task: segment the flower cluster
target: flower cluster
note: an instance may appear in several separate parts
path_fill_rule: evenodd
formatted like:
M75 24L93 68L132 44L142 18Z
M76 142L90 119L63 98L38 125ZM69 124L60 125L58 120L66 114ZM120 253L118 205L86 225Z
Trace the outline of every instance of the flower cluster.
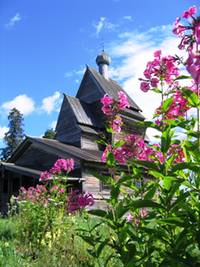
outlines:
M109 117L109 124L113 131L116 132L121 132L122 120L119 114L118 114L120 110L124 110L124 109L129 107L129 105L128 100L126 95L123 91L119 91L121 92L118 92L118 101L115 100L111 97L107 95L103 95L105 96L101 99L102 106L102 110L105 115Z
M65 188L62 187L57 185L54 185L50 190L51 193L57 193L55 194L60 193L62 194L65 193L66 189L65 191Z
M168 84L171 85L176 77L179 76L179 70L176 61L174 57L170 56L161 57L161 51L159 50L154 52L154 60L147 63L144 73L145 78L140 78L141 81L140 88L143 92L146 92L153 88L157 87L160 81L164 81Z
M176 144L172 144L169 148L166 154L162 153L160 150L160 146L158 144L154 144L153 147L154 149L152 154L155 160L156 162L156 159L159 163L163 164L167 159L172 158L172 164L180 163L185 161L185 155L183 150L181 146Z
M179 49L187 49L188 53L188 58L185 63L187 71L189 72L193 79L196 84L199 85L200 83L200 55L199 51L200 39L200 16L195 17L194 15L198 12L196 6L192 6L186 11L182 14L182 19L185 19L184 24L180 24L181 18L179 17L177 18L175 23L174 24L173 33L181 37L181 41L179 45Z
M53 174L61 174L63 172L67 172L67 173L71 172L74 168L74 160L72 159L58 159L55 163L53 167L50 169L50 173Z
M126 216L126 221L130 223L134 222L137 227L140 223L142 221L140 220L148 216L148 212L147 208L143 208L139 210L139 216L135 217L130 213L129 212Z
M181 116L181 117L185 116L185 115L189 108L187 99L184 97L182 92L180 91L182 90L176 89L172 96L172 102L169 106L167 110L163 114L162 107L161 105L156 111L156 115L161 115L162 113L162 119L167 120L172 119L170 120L176 119L176 118ZM157 126L161 124L161 120L157 119L156 122Z
M116 161L120 164L126 164L129 160L133 159L158 162L162 164L169 158L173 156L174 158L172 163L174 164L180 162L184 162L184 153L182 148L178 145L171 145L171 146L168 151L167 154L163 154L160 149L160 147L156 144L151 146L145 143L144 139L141 136L132 134L125 137L125 141L123 145L119 147L115 148L114 148L110 145L108 145L103 153L101 160L105 163L110 152L114 155Z
M40 177L40 181L44 181L50 179L52 176L53 175L65 173L67 173L71 172L74 168L74 160L72 159L58 159L53 166L49 171L45 171L41 173Z
M179 49L191 48L193 49L195 43L198 44L200 44L200 17L196 17L195 19L194 15L197 13L197 9L196 6L192 6L186 11L182 14L182 17L178 17L175 22L174 25L173 29L173 33L182 38L182 39L179 45ZM185 19L185 23L183 24L181 23L181 19Z
M187 58L186 64L186 68L188 72L189 72L196 84L200 84L200 56L199 52L194 53L191 49L189 52L188 60Z
M92 194L87 192L80 193L80 191L79 190L75 190L71 192L68 197L68 212L71 213L76 212L74 211L79 211L85 208L93 205L94 203L94 199Z
M18 201L29 201L33 203L35 203L39 202L44 204L45 202L46 204L46 199L47 191L46 187L42 185L38 185L35 187L30 187L27 189L23 187L20 188L19 192Z
M152 152L152 148L148 147L144 140L141 136L135 134L131 134L124 137L124 144L121 146L116 148L112 148L112 146L108 145L103 153L102 158L101 158L103 162L105 162L109 153L113 153L114 156L116 161L117 161L121 164L125 164L129 159L136 158L140 160L148 160Z

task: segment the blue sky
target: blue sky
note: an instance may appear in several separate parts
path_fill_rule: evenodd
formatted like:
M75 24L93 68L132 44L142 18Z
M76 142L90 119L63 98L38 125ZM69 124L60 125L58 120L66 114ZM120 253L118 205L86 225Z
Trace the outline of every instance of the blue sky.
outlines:
M63 92L73 96L76 94L86 64L96 67L95 60L97 54L101 51L103 42L106 50L112 56L112 64L110 68L110 75L120 83L142 108L146 117L152 114L154 98L149 102L149 97L141 93L138 87L138 77L141 76L147 59L150 59L153 52L156 48L162 48L166 53L175 52L178 41L171 33L171 25L178 16L191 5L199 5L199 1L181 0L170 0L166 1L154 0L149 1L127 0L72 0L14 0L0 0L0 117L0 146L3 146L2 139L8 123L7 116L9 109L15 106L24 114L25 131L27 135L41 136L47 128L54 124L57 118Z

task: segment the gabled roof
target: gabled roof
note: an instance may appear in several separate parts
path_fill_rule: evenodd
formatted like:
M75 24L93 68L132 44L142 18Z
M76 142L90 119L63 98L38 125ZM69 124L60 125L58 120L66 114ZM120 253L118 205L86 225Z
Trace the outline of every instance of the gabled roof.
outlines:
M78 123L85 125L96 127L100 127L99 126L96 122L95 118L92 112L92 106L89 104L85 103L77 98L65 94L63 95L67 98L68 102L70 105L76 118Z
M19 158L22 153L24 153L27 148L32 144L36 147L40 149L45 151L45 152L53 154L59 157L71 157L73 158L91 162L101 162L101 158L102 152L98 151L89 150L80 148L75 146L62 143L56 140L49 139L43 138L31 137L27 137L19 146L14 152L7 162L14 162Z
M105 79L99 72L92 68L87 66L87 68L82 81L83 83L84 77L86 77L87 72L88 74L89 72L99 87L101 94L103 90L104 93L102 94L107 94L114 98L114 99L118 99L118 93L119 91L123 91L126 94L131 108L138 111L141 111L140 107L136 104L133 100L123 89L118 83L111 79ZM79 98L79 92L78 90L77 96L75 96ZM79 90L81 89L82 83L81 84Z

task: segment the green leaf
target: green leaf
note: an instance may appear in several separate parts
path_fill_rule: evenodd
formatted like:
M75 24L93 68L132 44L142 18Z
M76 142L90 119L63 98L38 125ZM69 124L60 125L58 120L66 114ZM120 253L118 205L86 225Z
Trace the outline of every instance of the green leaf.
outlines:
M174 81L185 79L192 79L192 77L190 76L184 75L180 75L182 76L178 76Z
M97 255L97 257L99 257L104 248L107 244L109 242L109 238L107 239L106 239L100 243L100 244L98 248L96 253Z
M162 205L159 204L151 200L143 199L145 200L139 200L133 201L131 202L130 200L130 206L135 208L139 208L150 207L161 208L163 209Z
M93 240L92 240L90 236L86 236L79 234L79 238L80 237L87 243L92 246L94 246L95 245Z
M133 160L133 163L135 163L144 167L147 167L149 169L158 170L158 168L157 164L154 163L149 161L137 160Z
M123 201L120 201L116 207L115 209L116 217L118 218L122 218L120 217L124 216L125 213L129 211L129 206L128 205L124 205Z
M110 193L110 197L111 201L112 204L116 204L117 203L118 197L120 193L120 188L117 184L117 186L112 186Z
M184 95L188 101L191 106L194 107L200 107L200 101L197 95L197 94L190 90L186 88L181 89L183 90Z
M171 97L167 99L163 102L162 106L162 110L163 112L167 112L168 109L173 102L173 100Z
M102 175L101 173L93 172L93 175L99 179L99 180L108 185L111 185L113 183L113 179L108 175Z
M154 185L149 189L151 190L148 190L144 197L145 200L151 200L154 196L156 192L157 188L157 187L158 186Z
M155 91L153 92L161 94L162 92L162 90L158 88L152 88L151 91Z
M164 177L163 184L163 188L167 190L169 190L171 188L172 182L177 180L177 178L169 176L165 176L167 177Z
M161 172L153 170L150 170L148 173L152 176L160 180L164 178L164 176Z
M175 225L183 227L185 226L185 222L180 218L178 217L169 217L165 219L160 219L156 221L159 223L164 224Z
M116 163L114 155L110 152L108 152L106 162L108 166L112 167L116 165Z
M173 132L170 127L169 127L164 130L166 131L163 131L161 138L161 151L164 153L166 153L168 150L170 146L171 142L171 137L173 136Z
M97 209L93 209L95 210L89 210L88 212L89 214L103 218L105 218L107 216L107 212L103 210Z
M125 141L124 140L120 140L118 141L114 144L115 149L116 148L118 148L124 145L125 143Z
M191 170L195 172L198 172L199 170L199 166L197 164L184 162L182 163L178 163L174 166L172 166L171 171L174 172L180 170Z

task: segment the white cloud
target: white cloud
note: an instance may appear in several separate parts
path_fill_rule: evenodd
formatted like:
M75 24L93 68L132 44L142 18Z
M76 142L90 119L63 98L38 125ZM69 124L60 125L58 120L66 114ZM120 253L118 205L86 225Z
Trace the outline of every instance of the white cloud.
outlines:
M73 72L71 71L69 71L64 74L64 78L68 78L73 76Z
M127 20L132 21L132 16L128 15L130 16L123 16L123 19Z
M22 19L19 13L16 13L9 21L6 25L6 27L10 28L15 26L16 24L17 23L22 20Z
M110 68L110 73L111 77L121 82L122 86L133 99L139 106L143 111L144 116L148 119L152 119L154 111L159 105L161 100L159 95L152 92L145 93L140 90L140 82L137 78L143 77L143 72L145 69L147 62L153 59L153 54L155 50L161 49L163 55L170 55L181 54L177 47L180 41L180 40L171 34L171 27L168 25L162 25L164 26L156 27L152 28L145 32L124 32L118 36L118 39L110 45L110 49L111 55L115 60L115 65ZM154 129L148 129L147 134L152 141L156 141L154 137L158 133L152 130Z
M140 83L138 78L143 77L143 72L145 68L148 61L153 59L153 54L155 50L160 49L163 51L163 55L167 55L170 54L174 55L179 53L177 46L180 40L171 35L168 30L168 25L155 28L151 28L149 31L141 33L135 32L126 32L119 35L119 39L116 43L112 43L111 48L111 53L115 59L119 61L119 65L116 65L110 69L110 73L113 78L119 80L122 84L123 87L133 99L141 108L143 111L144 115L147 119L151 119L155 109L159 106L160 100L160 96L152 92L144 93L140 90Z
M73 76L82 76L84 73L86 69L84 66L83 68L81 68L78 70L67 71L64 75L64 78L69 78Z
M4 126L0 126L0 140L4 138L6 132L8 132L9 128L8 128Z
M112 23L108 21L109 20L105 17L100 17L99 21L93 25L96 31L96 36L99 37L100 32L104 30L106 30L111 31L115 29L118 25Z
M35 104L32 98L28 97L27 95L23 94L24 95L19 95L14 98L13 100L6 102L1 105L1 109L3 109L7 114L11 109L15 108L19 110L24 116L26 116L32 113L35 109Z
M54 93L54 94L48 97L47 97L42 100L42 105L41 110L42 110L48 113L49 114L54 111L58 111L59 108L61 103L61 93L57 91L55 92Z

